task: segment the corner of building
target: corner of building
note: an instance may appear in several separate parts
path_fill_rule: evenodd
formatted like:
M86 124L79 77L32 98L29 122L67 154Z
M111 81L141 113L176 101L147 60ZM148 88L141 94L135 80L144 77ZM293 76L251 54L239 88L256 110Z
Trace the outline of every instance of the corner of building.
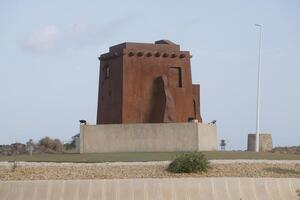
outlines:
M198 131L197 129L198 137L198 151L216 151L217 149L217 126L214 124L210 124L198 123L198 127L197 125Z

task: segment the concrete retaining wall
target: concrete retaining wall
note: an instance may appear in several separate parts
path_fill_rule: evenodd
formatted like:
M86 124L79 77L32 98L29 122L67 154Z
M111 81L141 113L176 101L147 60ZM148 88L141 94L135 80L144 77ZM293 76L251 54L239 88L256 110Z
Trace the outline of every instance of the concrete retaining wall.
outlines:
M80 130L80 153L91 153L114 152L150 152L191 151L209 151L217 149L217 143L216 126L207 124L195 123L165 123L161 124L120 124L98 125L81 125Z
M60 199L65 200L97 200L95 199L108 200L182 200L186 199L193 200L275 200L298 200L296 192L297 188L300 188L300 179L274 178L171 178L167 179L122 179L100 180L71 180L67 181L59 180L35 181L0 181L0 200L56 200Z

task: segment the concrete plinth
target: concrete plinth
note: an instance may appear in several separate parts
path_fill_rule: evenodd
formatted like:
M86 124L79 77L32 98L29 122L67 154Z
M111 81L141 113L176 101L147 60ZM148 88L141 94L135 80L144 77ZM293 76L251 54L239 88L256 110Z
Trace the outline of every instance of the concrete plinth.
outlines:
M273 146L272 141L272 136L271 134L261 133L259 135L259 150L260 152L264 152L272 150ZM256 143L256 134L248 134L248 144L247 151L255 151Z
M174 151L178 152L189 151L208 151L217 150L217 133L215 125L198 123L158 123L148 124L140 123L138 124L120 124L98 125L81 125L80 130L80 153L92 153L115 152L170 152Z

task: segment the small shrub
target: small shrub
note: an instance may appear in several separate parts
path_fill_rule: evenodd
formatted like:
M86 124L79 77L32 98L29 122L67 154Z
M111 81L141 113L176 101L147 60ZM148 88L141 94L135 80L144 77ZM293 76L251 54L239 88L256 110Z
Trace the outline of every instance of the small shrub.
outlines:
M54 149L52 149L58 152L64 151L63 150L63 144L62 143L59 139L55 139L54 142Z
M189 173L202 172L206 172L209 167L209 162L205 155L200 152L193 152L191 153L185 153L178 156L175 160L171 162L167 169L167 171L174 173Z
M47 148L52 149L53 147L53 140L52 139L48 137L46 137L42 138L39 142L39 145L44 147Z
M296 191L297 195L299 198L299 200L300 200L300 189L297 189Z
M52 150L57 152L61 152L63 150L63 146L62 142L58 139L54 139L54 140L48 137L44 137L46 138L42 138L39 142L39 146L44 147L44 148Z

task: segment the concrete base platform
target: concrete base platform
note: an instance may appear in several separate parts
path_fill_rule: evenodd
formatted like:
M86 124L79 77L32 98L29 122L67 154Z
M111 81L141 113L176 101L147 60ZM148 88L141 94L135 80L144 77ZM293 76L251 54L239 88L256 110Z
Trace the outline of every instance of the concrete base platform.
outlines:
M162 123L144 124L140 123L138 124L120 124L98 125L81 125L80 130L80 153L92 153L115 152L170 152L177 151L175 152L190 151L210 151L217 150L217 131L215 125L198 123Z
M98 199L105 200L172 200L182 200L186 199L193 200L249 200L298 200L296 191L300 186L300 179L274 178L170 178L166 179L122 179L100 180L72 180L66 181L62 180L32 181L0 181L0 200L10 200L14 199L23 200L55 200L59 199L68 200L94 200Z

